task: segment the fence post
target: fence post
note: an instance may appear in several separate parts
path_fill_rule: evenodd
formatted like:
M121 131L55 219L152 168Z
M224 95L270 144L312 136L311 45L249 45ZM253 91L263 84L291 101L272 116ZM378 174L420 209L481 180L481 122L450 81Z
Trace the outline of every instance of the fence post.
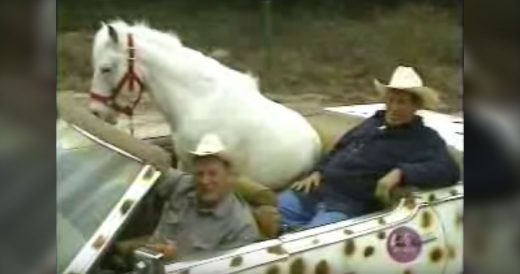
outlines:
M271 0L263 0L262 5L263 12L264 40L264 71L269 73L271 67L272 59L272 33L271 10Z

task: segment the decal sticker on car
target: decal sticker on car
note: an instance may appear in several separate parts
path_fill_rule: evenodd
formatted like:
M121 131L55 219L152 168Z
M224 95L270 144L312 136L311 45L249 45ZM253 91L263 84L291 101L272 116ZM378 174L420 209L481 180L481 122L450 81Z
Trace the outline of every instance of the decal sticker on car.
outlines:
M402 263L407 263L412 261L416 259L419 255L422 249L423 244L420 235L413 229L409 227L404 226L396 229L391 232L387 240L387 251L391 258L397 262Z

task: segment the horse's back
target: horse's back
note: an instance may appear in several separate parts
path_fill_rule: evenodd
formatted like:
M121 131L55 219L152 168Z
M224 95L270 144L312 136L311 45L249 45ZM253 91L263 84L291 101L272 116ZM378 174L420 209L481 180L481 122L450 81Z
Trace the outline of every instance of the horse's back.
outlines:
M284 106L270 101L258 104L256 108L247 110L251 119L250 130L245 132L246 145L242 144L245 153L247 157L247 173L251 173L253 178L256 179L274 189L279 189L284 187L293 180L311 169L319 158L321 150L321 142L318 134L303 116L297 112Z
M241 172L255 180L273 189L279 189L284 187L297 177L311 169L319 157L321 150L321 144L319 136L302 115L282 105L269 100L261 94L254 78L250 76L228 68L213 60L204 70L208 85L212 87L212 92L205 97L198 100L196 105L190 107L189 113L183 113L183 125L178 130L177 145L180 153L185 155L205 133L212 132L218 134L228 148L231 159ZM183 155L179 158L187 158Z
M303 116L297 112L284 106L269 100L258 93L256 97L231 98L225 102L213 103L203 110L196 111L197 115L190 115L193 119L182 129L176 135L174 142L178 147L177 149L187 152L186 148L194 147L199 139L206 133L211 132L218 134L228 148L228 153L240 172L273 189L282 189L293 180L311 169L319 158L321 150L321 143L319 135ZM179 158L186 158L187 154Z

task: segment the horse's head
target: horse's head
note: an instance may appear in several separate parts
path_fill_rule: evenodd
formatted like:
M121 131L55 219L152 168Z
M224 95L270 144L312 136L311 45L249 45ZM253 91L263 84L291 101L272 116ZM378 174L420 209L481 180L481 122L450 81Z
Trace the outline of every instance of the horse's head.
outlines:
M91 84L91 98L89 106L91 112L98 117L110 123L115 124L117 119L118 111L131 115L134 107L138 103L143 89L143 85L141 79L137 75L134 68L135 58L135 52L133 38L128 26L120 21L115 23L107 25L103 23L95 36L92 55L93 69L93 76ZM125 94L127 90L134 95L135 100L129 100L128 94ZM121 101L126 101L124 105Z

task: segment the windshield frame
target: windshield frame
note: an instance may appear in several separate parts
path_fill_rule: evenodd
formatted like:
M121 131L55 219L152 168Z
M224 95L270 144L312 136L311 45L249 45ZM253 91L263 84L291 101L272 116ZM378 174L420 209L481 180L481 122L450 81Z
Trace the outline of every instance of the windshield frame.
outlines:
M105 252L118 233L128 220L140 202L153 186L162 173L151 165L145 164L144 160L119 148L116 146L106 142L85 130L75 124L64 119L58 119L57 122L61 120L68 124L74 130L85 137L93 141L96 145L100 145L108 149L140 163L143 165L134 179L122 196L112 208L107 216L73 258L62 273L84 273L88 272Z

